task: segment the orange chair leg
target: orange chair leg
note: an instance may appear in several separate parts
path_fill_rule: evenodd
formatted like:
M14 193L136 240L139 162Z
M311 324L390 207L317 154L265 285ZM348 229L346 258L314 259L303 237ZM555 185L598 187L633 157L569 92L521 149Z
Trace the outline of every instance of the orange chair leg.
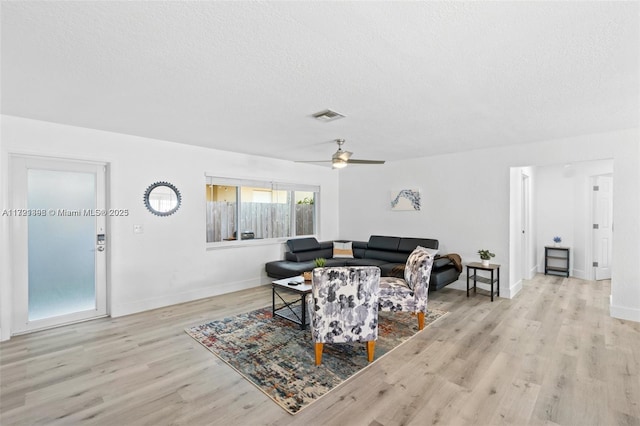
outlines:
M321 364L322 359L323 347L323 343L315 343L315 365L317 366Z
M425 317L425 313L423 312L419 312L417 313L418 317L418 326L419 330L423 330L424 329Z
M375 348L375 341L368 341L367 344L367 354L368 362L372 362L374 360Z

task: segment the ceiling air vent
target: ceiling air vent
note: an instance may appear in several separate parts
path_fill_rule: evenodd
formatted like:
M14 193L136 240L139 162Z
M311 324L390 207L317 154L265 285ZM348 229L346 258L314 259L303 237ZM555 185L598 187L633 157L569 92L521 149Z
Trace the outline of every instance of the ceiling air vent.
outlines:
M337 112L328 109L312 114L312 117L320 121L324 122L328 122L336 120L342 118L346 117L345 116Z

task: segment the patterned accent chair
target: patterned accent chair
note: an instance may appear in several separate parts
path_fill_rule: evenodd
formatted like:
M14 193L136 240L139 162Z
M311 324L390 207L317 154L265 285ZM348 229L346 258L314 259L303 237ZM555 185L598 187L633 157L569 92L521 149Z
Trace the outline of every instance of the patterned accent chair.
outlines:
M373 266L359 266L357 267L336 267L314 268L312 276L312 289L311 296L307 300L308 307L310 314L312 338L315 343L315 365L321 364L324 343L339 343L366 342L368 361L372 362L374 358L375 345L378 335L378 292L380 277L380 268Z
M379 298L379 309L383 311L405 311L417 313L419 330L424 329L425 314L427 310L427 306L429 282L435 253L425 248L419 246L408 256L404 271L404 279L395 277L383 277L380 279Z

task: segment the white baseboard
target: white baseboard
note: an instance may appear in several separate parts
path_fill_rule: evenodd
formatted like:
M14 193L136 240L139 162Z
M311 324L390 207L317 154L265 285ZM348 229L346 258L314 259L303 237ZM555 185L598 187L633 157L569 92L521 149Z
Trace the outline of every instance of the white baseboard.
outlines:
M160 308L210 297L264 285L261 279L251 279L249 280L212 285L211 287L185 292L173 294L126 303L111 306L110 317L118 317Z
M570 271L570 277L586 280L587 280L591 279L587 277L585 271L576 269L574 269Z
M507 289L509 294L504 296L505 297L511 299L513 298L522 290L523 286L523 282L524 281L520 280Z
M615 318L637 322L640 322L640 309L630 308L619 306L617 306L610 304L610 316Z

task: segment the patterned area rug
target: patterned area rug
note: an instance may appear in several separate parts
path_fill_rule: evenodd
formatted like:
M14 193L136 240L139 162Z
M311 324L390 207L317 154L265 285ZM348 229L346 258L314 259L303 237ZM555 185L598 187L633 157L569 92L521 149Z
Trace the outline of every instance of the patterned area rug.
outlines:
M272 318L271 307L262 309L185 329L188 334L233 368L290 413L295 414L367 366L366 344L325 344L321 366L314 366L314 347L310 331L300 329L298 325L279 317ZM413 336L417 333L417 317L408 313L379 312L379 335L376 344L374 362ZM425 328L447 313L433 309L428 312L425 319Z

